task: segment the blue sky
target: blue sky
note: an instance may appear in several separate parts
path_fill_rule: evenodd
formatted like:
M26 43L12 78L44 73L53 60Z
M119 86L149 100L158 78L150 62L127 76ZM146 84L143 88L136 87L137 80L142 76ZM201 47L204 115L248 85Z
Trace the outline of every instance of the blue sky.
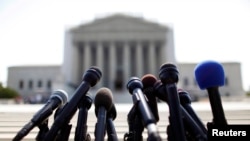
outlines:
M221 61L233 61L240 62L242 66L242 76L244 89L248 90L250 87L250 64L248 60L250 60L249 54L250 40L250 0L191 0L187 1L183 0L151 0L147 1L139 0L135 1L129 0L125 1L111 0L101 1L93 0L89 1L85 0L0 0L0 45L1 49L0 54L0 81L6 84L7 74L7 68L11 66L22 65L34 65L39 64L46 65L63 64L64 29L91 21L96 18L119 12L143 17L147 20L157 22L164 25L172 24L174 28L175 51L176 58L178 62L199 62L210 59Z

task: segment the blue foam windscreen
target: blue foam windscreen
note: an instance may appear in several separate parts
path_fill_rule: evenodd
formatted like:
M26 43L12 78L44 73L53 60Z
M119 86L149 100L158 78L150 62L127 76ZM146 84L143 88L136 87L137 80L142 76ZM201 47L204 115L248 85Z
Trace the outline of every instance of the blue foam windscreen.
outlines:
M215 61L211 60L206 60L208 61L204 61L196 65L195 70L194 68L195 78L200 88L201 89L203 90L210 87L216 87L223 86L225 81L225 76L223 66L219 63Z

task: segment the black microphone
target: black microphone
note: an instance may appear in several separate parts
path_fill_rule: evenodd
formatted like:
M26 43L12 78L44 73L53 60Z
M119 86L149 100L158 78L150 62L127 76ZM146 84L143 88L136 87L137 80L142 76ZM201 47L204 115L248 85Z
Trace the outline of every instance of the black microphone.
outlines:
M130 94L132 94L133 101L134 105L138 105L135 107L137 107L140 115L142 119L142 121L144 125L144 127L146 127L148 131L148 140L160 141L161 139L158 132L156 124L156 121L145 99L145 97L142 91L143 87L143 85L140 79L136 77L131 77L127 84L127 89L128 89Z
M147 75L144 75L141 79L143 85L143 89L142 90L144 94L145 94L147 98L147 102L151 111L153 114L156 121L157 122L159 121L159 117L158 108L155 91L154 86L154 85L157 81L157 79L154 75L150 74L145 74Z
M166 91L167 95L168 102L170 115L169 117L170 123L170 127L173 134L173 140L178 141L184 141L186 140L185 135L184 128L181 111L180 104L179 96L177 92L177 88L176 83L177 83L179 79L178 74L179 76L179 73L176 66L175 65L170 63L165 63L167 64L163 64L160 68L159 77L161 80L161 81L165 86Z
M187 111L197 124L198 125L199 125L202 131L206 134L207 134L207 130L202 122L198 116L195 112L191 105L191 98L187 91L181 90L183 89L178 89L179 96L180 98L180 102L184 109Z
M205 89L207 90L211 107L213 115L213 124L216 125L227 125L227 120L226 120L222 104L219 91L219 87L224 85L225 77L223 66L219 63L215 61L209 60L207 60L196 65L195 70L195 77L200 89L204 90Z
M111 90L107 88L103 87L98 90L94 100L95 108L95 112L97 117L97 121L95 129L95 141L104 141L106 125L107 114L110 110L112 108L113 98Z
M106 120L107 124L107 129L108 141L118 141L118 137L115 129L114 122L113 122L115 119L117 115L117 113L116 108L114 103L113 103L111 108L109 112L108 110L107 117L107 122Z
M45 138L46 141L49 140L53 140L55 139L58 132L65 124L68 124L71 119L76 112L78 106L81 101L82 98L86 96L87 93L90 88L91 87L95 86L100 79L102 75L101 71L96 67L91 67L84 73L81 84L77 88L69 102L64 107L60 112L61 113L57 116L56 117L53 124L52 124L51 128L47 134Z
M180 109L182 117L183 123L183 124L185 131L186 139L189 140L201 140L199 141L205 140L203 141L207 140L206 132L203 132L201 128L192 117L185 108L181 105L180 104ZM165 87L159 79L154 85L154 88L156 92L157 97L167 103L168 103L168 94L166 91ZM168 125L167 131L168 135L168 139L171 141L174 140L174 135L171 126L171 122L169 127ZM182 102L181 96L180 98L180 102Z
M89 94L88 94L84 97L83 98L78 106L79 112L78 111L77 125L75 131L75 135L74 140L77 141L90 141L91 139L90 135L87 132L87 128L88 128L87 124L88 110L91 108L92 102L93 101Z
M52 94L47 102L33 117L17 134L13 139L13 141L18 141L22 139L24 137L36 126L38 126L48 119L49 116L52 115L53 111L57 108L63 105L67 102L68 98L68 94L64 91L62 90L55 90Z
M167 99L167 95L165 86L162 84L161 80L157 80L154 84L153 88L154 87L155 94L158 99L164 101L165 102L169 101Z

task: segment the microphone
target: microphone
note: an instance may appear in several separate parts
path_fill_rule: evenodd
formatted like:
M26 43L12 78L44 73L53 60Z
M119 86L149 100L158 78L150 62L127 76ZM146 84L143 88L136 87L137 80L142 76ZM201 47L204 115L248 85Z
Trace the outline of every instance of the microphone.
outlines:
M117 115L116 107L115 107L114 103L113 103L111 108L109 112L107 114L107 122L106 120L107 124L107 129L108 141L118 141L118 138L115 128L113 121L114 121Z
M78 111L77 125L75 131L75 135L74 140L77 141L90 141L91 139L90 135L87 132L87 127L88 129L87 123L88 111L91 107L93 101L89 94L86 94L85 98L84 96L83 98L78 106L79 112Z
M18 141L22 139L24 137L36 126L38 126L47 120L50 115L52 115L53 111L57 108L63 105L67 102L68 98L68 94L65 91L61 90L55 90L52 94L47 102L33 117L17 134L13 139L13 141Z
M219 87L224 85L225 77L223 66L219 63L215 61L209 60L197 64L194 71L196 80L199 86L202 90L206 89L208 93L210 104L212 110L213 118L213 123L216 125L227 125L227 122L225 117L223 108L221 100L219 91Z
M77 110L77 108L80 103L82 98L86 96L87 93L90 88L91 87L95 86L100 79L102 75L101 71L96 67L90 67L84 74L81 83L76 90L73 95L69 102L63 108L60 112L61 113L57 116L56 117L53 124L52 124L51 128L47 134L45 138L45 140L53 140L55 139L58 132L66 123L67 125Z
M160 141L161 139L158 133L157 127L156 126L156 122L154 117L145 99L145 97L142 91L143 87L143 85L140 79L136 77L131 77L127 84L127 88L130 94L132 94L133 102L136 108L138 108L139 113L142 119L142 120L144 127L146 127L148 131L148 140Z
M151 110L151 111L155 118L156 122L160 121L159 120L159 118L158 107L155 93L154 84L156 83L157 79L154 75L150 74L145 74L147 75L144 75L141 79L143 85L143 89L142 90L145 95L146 95L148 101L147 102Z
M180 105L180 109L182 116L183 124L185 131L186 136L187 138L191 138L195 140L206 140L206 131L204 134L201 128L186 110L182 105ZM167 103L168 103L167 95L168 95L164 86L160 80L159 80L154 84L154 88L156 92L157 97ZM172 131L171 127L172 126L168 126L167 131L169 140L174 140L173 135L174 135ZM181 101L182 100L180 96L180 103ZM171 123L169 124L171 125Z
M165 102L169 101L167 99L167 95L165 87L162 83L161 80L157 80L154 84L153 88L154 86L154 91L157 93L155 93L158 98L163 101Z
M179 96L177 92L177 88L176 84L178 81L179 80L178 75L179 73L175 65L170 63L165 63L167 64L163 64L160 68L159 75L159 77L161 81L165 86L168 102L170 115L169 117L170 123L170 128L173 134L173 136L172 136L175 141L184 141L186 140L185 135L183 122L181 112Z
M179 96L180 98L180 102L183 107L190 115L201 129L205 134L207 134L207 130L202 122L195 112L191 105L191 98L187 91L181 90L183 89L178 89Z
M95 113L97 117L97 121L95 129L95 141L104 141L105 132L106 126L107 112L109 112L112 107L113 102L113 98L111 90L107 88L103 87L98 90L96 96L94 100L95 108ZM111 115L114 114L113 112Z

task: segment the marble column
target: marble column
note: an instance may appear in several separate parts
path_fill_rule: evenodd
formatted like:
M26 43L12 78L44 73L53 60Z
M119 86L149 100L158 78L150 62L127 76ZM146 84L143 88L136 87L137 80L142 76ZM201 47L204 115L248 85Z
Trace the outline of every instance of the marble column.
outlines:
M78 48L78 56L79 54L78 59L78 79L81 83L83 72L83 65L84 67L83 60L83 43L81 43L83 42L79 43Z
M97 59L97 67L100 68L101 72L103 68L103 58L104 60L103 53L104 53L103 50L103 46L101 42L97 42L97 57L96 55ZM97 84L98 89L99 88L103 86L103 80L102 77L98 83ZM103 75L105 75L104 73Z
M84 61L83 69L84 67L83 72L84 72L88 69L89 69L91 61L90 63L91 56L90 58L91 52L91 47L89 43L87 42L86 41L84 46L83 53L83 63Z
M170 60L167 60L167 54L169 53L166 52L166 48L165 44L160 44L160 56L161 64L163 64L167 62L167 61L170 62ZM173 63L172 61L171 63Z
M136 48L136 70L137 74L136 72L137 77L142 77L144 75L142 70L143 68L143 63L142 60L143 62L142 57L143 57L142 54L143 56L142 51L142 46L141 42L138 42Z
M109 84L109 88L112 90L114 90L115 77L116 71L116 49L115 42L111 42L109 48L109 60L110 66L109 71L110 69L109 75L110 73L109 79L110 77Z
M124 74L123 72L124 77L123 75L124 81L123 79L124 83L122 84L124 84L123 88L126 89L126 86L128 81L131 76L130 76L131 74L130 69L131 71L130 67L131 65L130 61L131 63L130 50L129 42L124 42L123 50L124 54L123 59L124 63L123 66Z
M78 43L73 43L72 52L72 58L73 56L72 61L72 66L71 70L72 68L72 73L73 75L71 83L78 84L81 79L79 79L80 75L80 71L79 73L80 68L79 63L80 63L79 60L80 56L79 43L77 42Z
M156 63L157 65L156 60L156 50L155 45L153 41L152 40L149 44L149 49L148 54L149 52L148 56L149 58L149 62L148 66L149 64L149 69L150 73L154 75L159 75L157 74L156 73L157 68Z

